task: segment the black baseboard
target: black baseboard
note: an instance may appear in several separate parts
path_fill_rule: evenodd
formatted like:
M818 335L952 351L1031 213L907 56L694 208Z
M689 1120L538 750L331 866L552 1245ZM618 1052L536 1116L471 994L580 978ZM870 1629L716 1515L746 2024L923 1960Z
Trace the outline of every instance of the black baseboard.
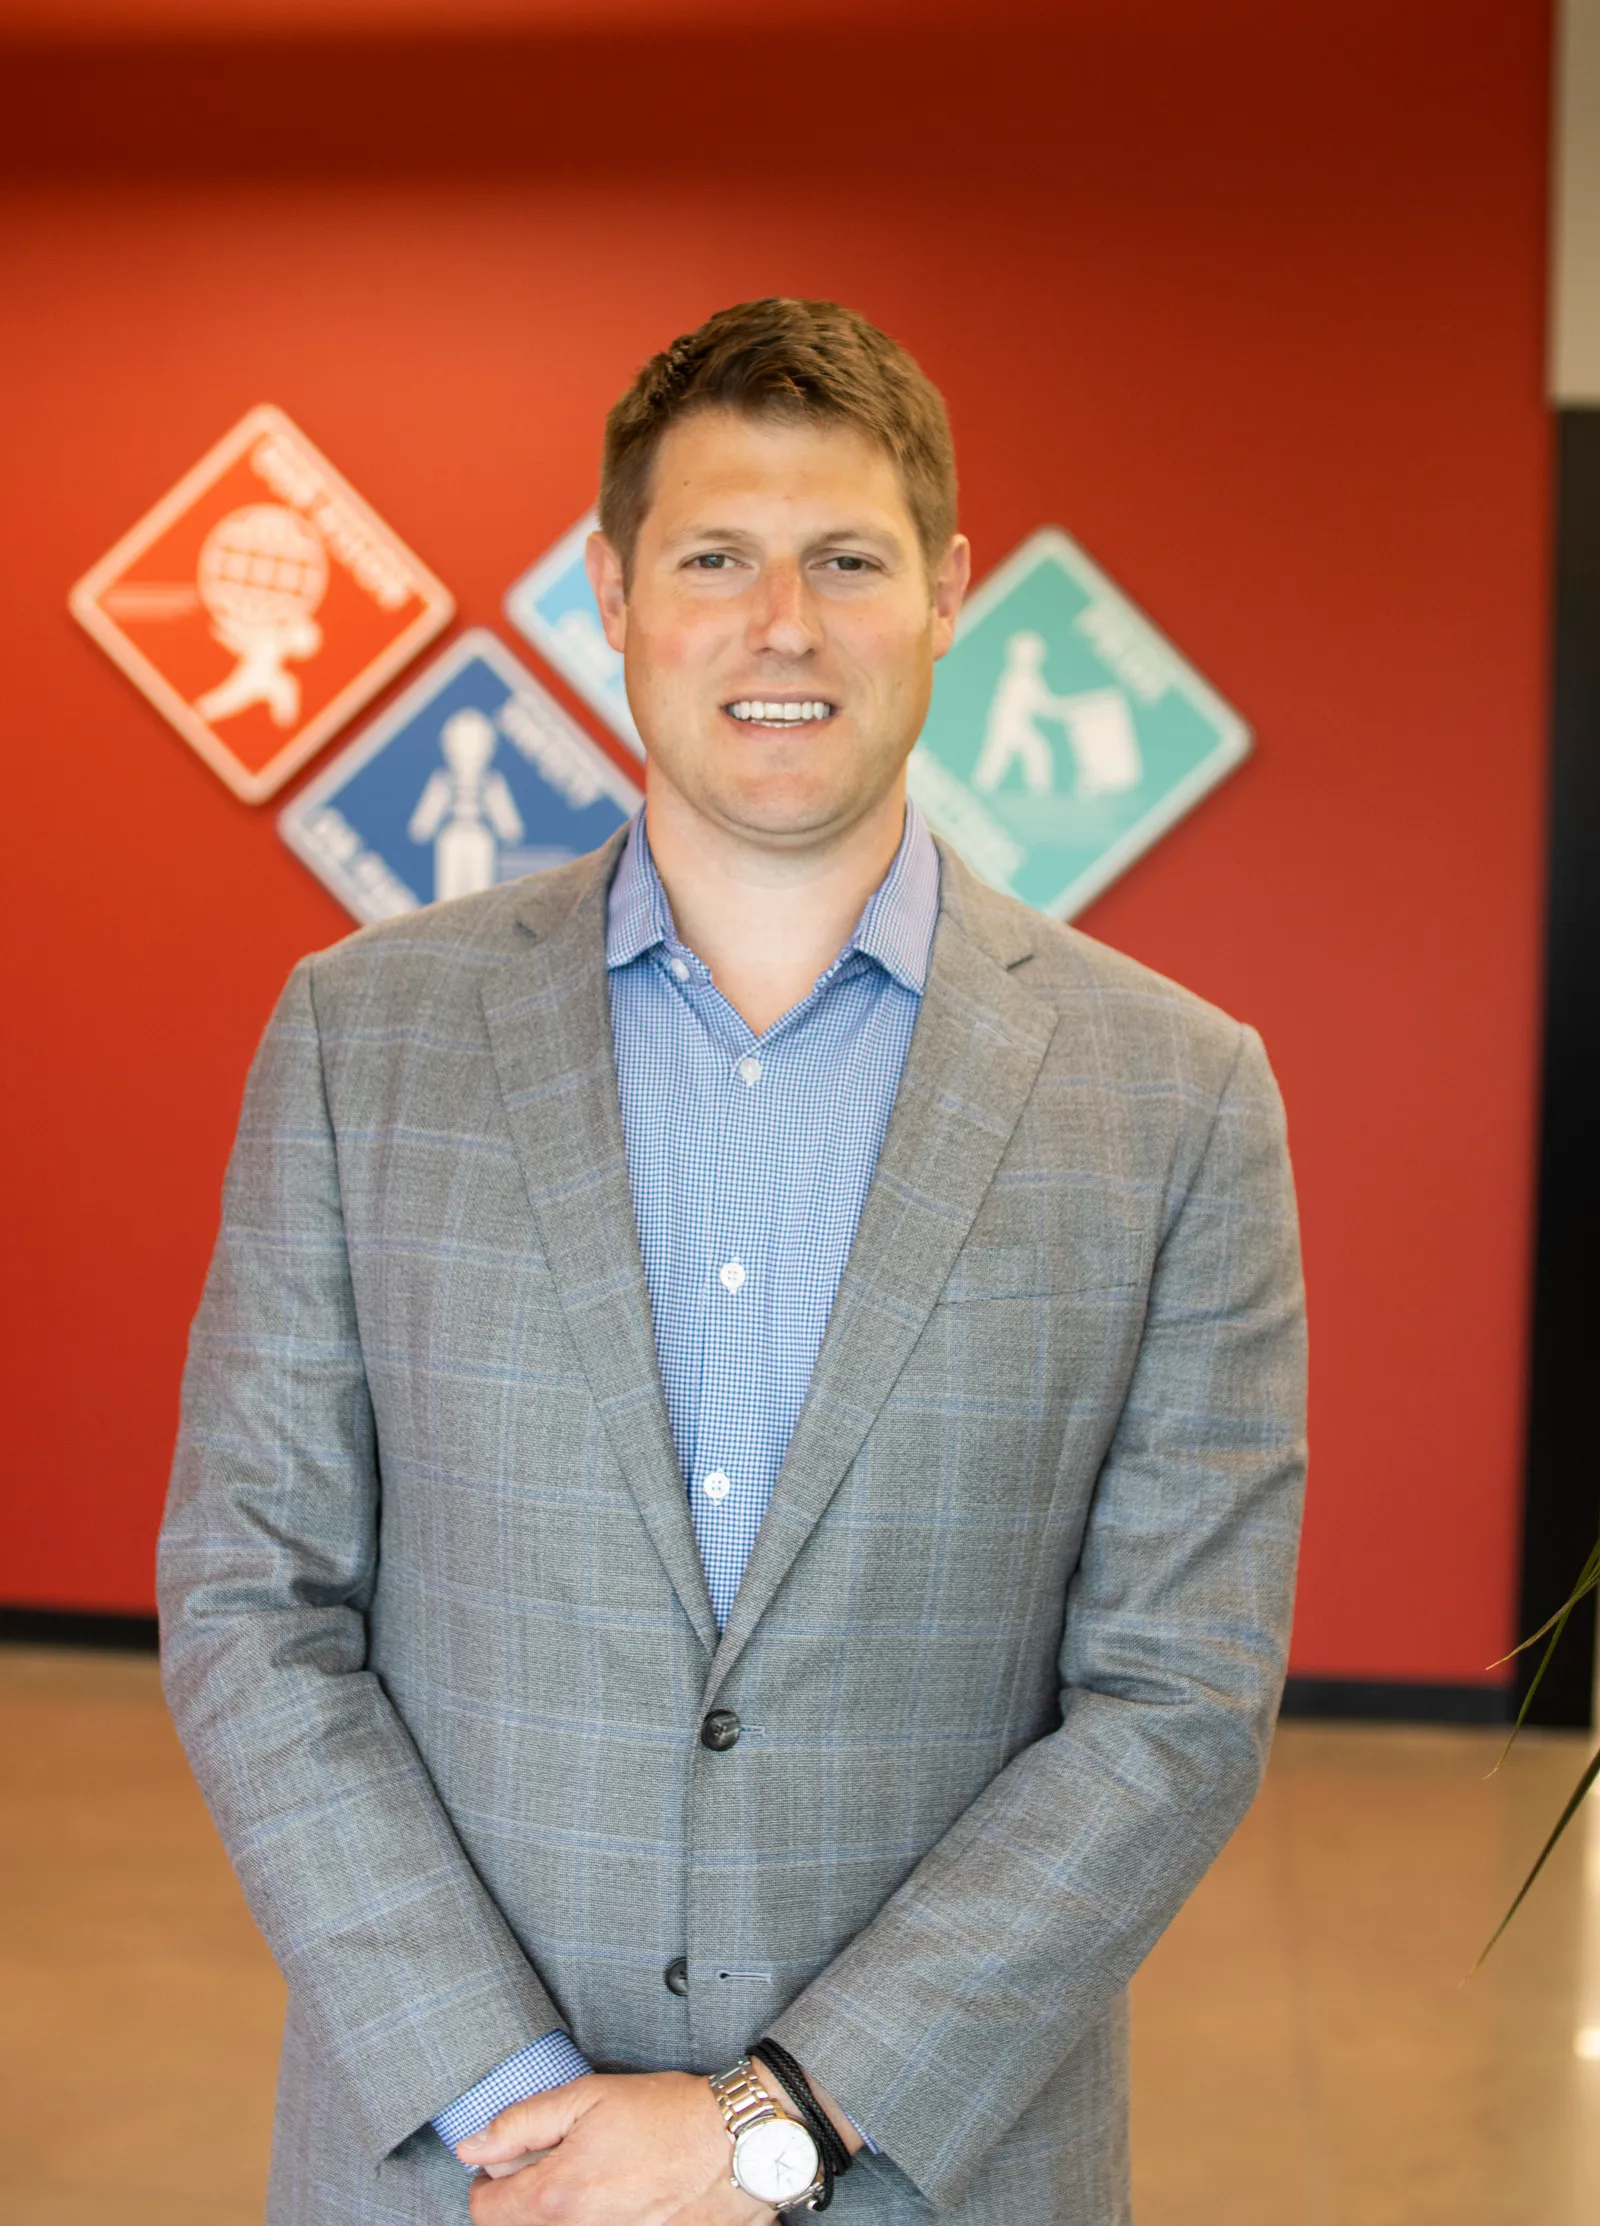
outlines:
M1425 1724L1502 1725L1510 1723L1516 1709L1513 1687L1458 1683L1436 1684L1290 1676L1286 1684L1281 1713L1284 1718Z
M158 1647L158 1628L156 1616L23 1606L0 1606L0 1643L46 1645L155 1654Z
M1285 1687L1281 1713L1285 1719L1431 1724L1498 1725L1509 1723L1515 1711L1514 1688L1476 1684L1436 1684L1290 1676ZM146 1653L157 1652L158 1628L155 1616L0 1605L0 1642Z
M1512 1687L1475 1684L1436 1684L1290 1676L1285 1689L1281 1713L1285 1719L1497 1726L1511 1722L1516 1697ZM157 1651L158 1627L154 1616L0 1605L0 1642L148 1653Z

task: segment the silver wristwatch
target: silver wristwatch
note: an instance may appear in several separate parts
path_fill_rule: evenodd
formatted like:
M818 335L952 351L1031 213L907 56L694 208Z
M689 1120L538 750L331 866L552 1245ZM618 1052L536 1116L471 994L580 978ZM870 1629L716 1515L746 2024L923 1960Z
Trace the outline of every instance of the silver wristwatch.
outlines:
M810 2209L824 2185L821 2155L811 2131L782 2112L756 2076L748 2056L726 2072L709 2079L732 2144L732 2184L776 2211L804 2204Z

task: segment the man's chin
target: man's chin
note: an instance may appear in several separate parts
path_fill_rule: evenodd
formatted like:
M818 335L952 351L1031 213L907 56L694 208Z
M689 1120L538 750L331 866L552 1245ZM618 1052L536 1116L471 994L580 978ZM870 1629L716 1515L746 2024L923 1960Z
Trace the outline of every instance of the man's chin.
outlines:
M809 763L704 762L675 765L659 757L650 764L654 782L673 792L694 817L726 835L770 848L806 848L844 834L872 814L895 783L900 763L865 766L857 761L819 765L814 756Z
M773 847L802 847L825 839L857 823L868 806L858 795L754 791L740 791L717 799L712 814L728 832Z

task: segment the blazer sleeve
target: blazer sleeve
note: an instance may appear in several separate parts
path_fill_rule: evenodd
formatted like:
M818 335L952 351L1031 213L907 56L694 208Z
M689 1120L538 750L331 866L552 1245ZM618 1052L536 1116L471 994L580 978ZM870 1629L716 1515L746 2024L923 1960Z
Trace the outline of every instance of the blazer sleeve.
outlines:
M990 1783L867 1926L775 2022L774 2033L942 2211L1123 1987L1230 1836L1259 1785L1285 1672L1304 1472L1304 1313L1295 1210L1280 1100L1258 1038L1245 1029L1212 1118L1178 1160L1131 1385L1096 1489L1064 1620L1060 1727L1024 1750Z
M375 1434L354 1307L309 960L292 976L253 1065L225 1187L221 1232L191 1338L178 1447L158 1557L164 1685L178 1731L254 1914L290 1986L290 2017L343 2084L339 2102L353 2144L374 2164L497 2064L563 2021L464 1853L409 1735L367 1662L367 1615L377 1558L380 1491Z

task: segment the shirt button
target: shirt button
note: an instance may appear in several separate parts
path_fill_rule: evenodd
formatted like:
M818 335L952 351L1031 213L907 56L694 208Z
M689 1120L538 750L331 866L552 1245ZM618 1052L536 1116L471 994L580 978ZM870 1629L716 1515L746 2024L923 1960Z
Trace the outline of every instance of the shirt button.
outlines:
M663 1978L666 1988L676 1996L683 1997L687 1995L689 1988L687 1959L681 1956L672 1960L665 1969Z
M720 1502L727 1497L731 1489L731 1481L725 1472L716 1469L703 1479L702 1488L707 1498L715 1502Z
M738 1061L736 1071L742 1081L748 1086L752 1086L761 1078L761 1061L753 1055L746 1055Z
M718 1280L730 1294L737 1293L746 1282L746 1272L736 1259L724 1264L718 1271Z
M740 1737L742 1728L738 1715L734 1711L718 1709L710 1712L703 1721L700 1736L702 1745L714 1751L726 1751L736 1745Z
M681 983L687 980L689 975L689 969L687 965L682 959L675 958L670 961L670 970L675 979Z

